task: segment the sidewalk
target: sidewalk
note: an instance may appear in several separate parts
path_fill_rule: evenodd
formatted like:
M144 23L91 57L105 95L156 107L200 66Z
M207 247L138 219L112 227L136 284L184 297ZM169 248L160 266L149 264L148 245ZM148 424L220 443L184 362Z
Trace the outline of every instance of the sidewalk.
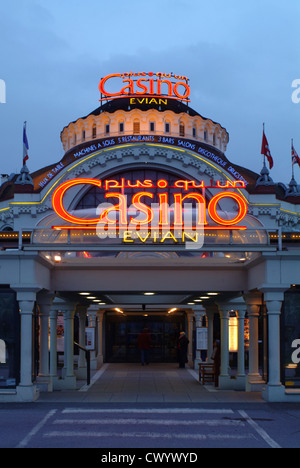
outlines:
M218 403L222 402L227 403L241 402L256 403L264 403L260 393L250 393L234 391L222 391L217 389L212 385L203 386L199 383L197 373L191 369L179 369L177 364L154 364L143 366L139 364L104 364L101 369L92 374L91 383L88 387L85 381L78 381L77 391L56 391L52 393L41 393L38 402L108 403Z

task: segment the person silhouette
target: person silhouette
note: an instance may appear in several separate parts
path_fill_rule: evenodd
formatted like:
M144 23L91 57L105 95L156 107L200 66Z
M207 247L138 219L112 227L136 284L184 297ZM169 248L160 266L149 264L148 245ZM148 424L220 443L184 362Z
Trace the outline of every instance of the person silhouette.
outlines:
M148 329L144 328L142 332L139 334L138 339L138 347L140 351L141 364L142 366L150 364L149 363L149 352L151 345L151 336Z

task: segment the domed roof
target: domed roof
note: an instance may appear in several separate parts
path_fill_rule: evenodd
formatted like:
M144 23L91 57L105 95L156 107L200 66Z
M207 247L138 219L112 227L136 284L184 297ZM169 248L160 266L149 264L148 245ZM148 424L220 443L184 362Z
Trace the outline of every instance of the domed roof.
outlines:
M218 125L227 132L226 129L216 122L211 119L204 117L189 106L183 102L165 97L144 97L129 98L120 98L109 101L103 104L87 115L80 118L84 120L90 116L98 116L105 112L112 114L118 110L122 110L128 112L134 109L138 109L144 111L149 111L150 109L154 109L160 112L164 112L168 110L178 114L184 113L189 115L192 117L198 116L205 120L210 121L215 124ZM76 119L76 121L70 122L68 126L72 123L76 122L81 119Z

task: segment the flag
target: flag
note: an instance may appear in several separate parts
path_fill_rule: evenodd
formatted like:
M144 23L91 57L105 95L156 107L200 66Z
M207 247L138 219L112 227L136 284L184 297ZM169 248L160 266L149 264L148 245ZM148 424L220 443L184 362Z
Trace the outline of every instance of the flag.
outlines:
M26 131L26 123L24 123L23 136L23 166L25 165L27 160L29 159L28 152L29 148L27 136Z
M298 164L300 167L300 158L297 153L292 143L292 163L293 165Z
M270 152L269 146L264 130L263 131L263 136L262 143L261 154L268 158L266 159L268 160L270 169L272 169L274 164L273 161L273 159Z

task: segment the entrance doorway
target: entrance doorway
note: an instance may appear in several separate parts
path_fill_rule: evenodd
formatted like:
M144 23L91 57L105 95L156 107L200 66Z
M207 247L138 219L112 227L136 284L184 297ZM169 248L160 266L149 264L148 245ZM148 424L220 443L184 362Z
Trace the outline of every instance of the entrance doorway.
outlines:
M115 363L119 363L126 362L130 363L139 362L140 358L139 351L137 344L138 336L144 328L148 328L151 335L152 346L150 352L150 361L155 362L168 363L177 361L177 343L180 331L185 330L185 316L184 312L175 314L162 314L147 312L147 314L141 314L126 312L126 315L106 314L106 362Z

